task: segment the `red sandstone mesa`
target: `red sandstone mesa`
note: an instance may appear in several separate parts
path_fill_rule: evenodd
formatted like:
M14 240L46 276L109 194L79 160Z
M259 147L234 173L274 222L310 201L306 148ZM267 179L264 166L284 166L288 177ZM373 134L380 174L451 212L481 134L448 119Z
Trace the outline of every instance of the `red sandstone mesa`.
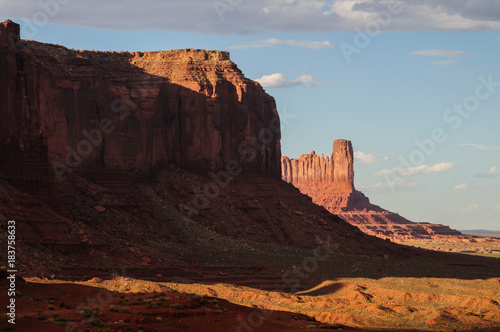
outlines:
M369 199L362 193L354 188L354 172L353 168L354 156L351 142L346 140L336 140L333 145L333 152L330 157L317 156L314 151L310 154L302 155L297 159L290 159L286 156L282 156L282 179L296 186L303 193L308 195L318 204L369 234L382 237L399 238L424 238L441 237L461 235L461 233L443 225L412 222L395 213L385 210L378 206L370 203Z
M0 24L0 150L2 154L40 159L42 164L55 161L60 174L79 168L99 166L110 169L147 170L166 164L172 164L188 169L204 171L224 169L229 161L236 161L248 172L280 176L280 138L279 119L274 99L266 93L258 83L244 77L227 52L190 49L153 52L101 52L73 50L60 46L20 40L19 25L9 20ZM32 167L23 174L12 175L18 178L37 177L37 167ZM258 144L263 130L272 131L270 142ZM42 167L41 182L54 182ZM4 173L19 173L18 169L9 169L5 162L2 166Z

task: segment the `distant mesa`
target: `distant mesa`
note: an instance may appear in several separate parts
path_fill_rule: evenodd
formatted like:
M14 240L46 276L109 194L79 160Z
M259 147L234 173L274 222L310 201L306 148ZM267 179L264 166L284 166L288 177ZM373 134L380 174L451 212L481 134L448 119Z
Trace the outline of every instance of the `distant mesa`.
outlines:
M443 225L424 223L415 223L397 214L370 203L369 199L361 192L354 188L354 170L353 166L354 156L351 142L347 140L336 140L333 144L333 153L329 156L317 156L314 151L309 154L302 155L297 159L291 159L285 156L281 157L282 167L282 179L292 184L305 194L311 197L313 202L324 207L328 210L361 229L365 233L379 237L396 239L437 238L463 235L459 232Z

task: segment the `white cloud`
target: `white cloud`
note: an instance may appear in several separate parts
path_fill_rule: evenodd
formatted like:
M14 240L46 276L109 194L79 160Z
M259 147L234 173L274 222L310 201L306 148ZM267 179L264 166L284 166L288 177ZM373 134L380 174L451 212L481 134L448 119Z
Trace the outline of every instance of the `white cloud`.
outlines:
M310 75L301 75L301 76L289 82L289 85L293 86L302 85L306 85L310 86L314 82L314 78Z
M418 187L418 183L414 182L409 182L389 183L385 183L381 182L376 184L370 185L356 184L356 188L366 191L384 191L405 190L409 190Z
M440 50L433 49L435 50L423 50L411 52L409 53L412 55L430 56L437 57L457 57L470 56L474 55L471 53L460 51Z
M274 74L262 76L260 79L256 79L256 81L260 83L264 88L270 88L283 87L285 86L287 82L287 76L281 73L274 73Z
M366 153L359 151L355 151L354 154L354 161L361 164L372 164L377 163L383 161L387 161L390 159L387 157L380 157L372 154Z
M336 82L326 83L316 82L313 76L309 75L302 75L297 78L292 80L288 80L287 76L282 73L275 73L270 75L265 75L260 78L255 80L261 84L265 88L279 88L292 87L304 85L310 87L322 86L333 85L342 85L346 83Z
M286 45L295 47L306 48L314 50L317 50L329 48L333 48L336 46L328 41L324 41L294 40L292 39L288 40L284 40L273 38L261 40L246 44L237 45L229 46L228 49L249 49L258 48L275 47L278 45Z
M488 0L422 0L400 1L358 0L294 0L210 1L202 0L172 1L149 0L139 7L136 1L122 0L118 6L115 1L88 0L86 1L66 1L54 15L49 15L49 23L66 26L70 25L106 29L131 30L137 29L148 30L170 30L225 34L256 34L266 32L275 32L352 31L356 28L362 29L369 24L381 22L381 31L438 31L463 30L474 31L481 30L494 31L500 29L500 2ZM39 17L33 15L42 11L38 1L26 0L2 1L1 12L3 17L26 17L30 20ZM389 11L389 3L398 10Z
M480 144L468 143L464 143L466 144L459 144L462 146L472 146L477 148L481 150L500 150L500 147L496 147L488 146Z
M260 41L260 43L276 45L287 45L295 47L307 48L316 50L328 48L333 48L336 46L328 41L313 41L303 40L299 41L291 39L289 40L283 40L272 38Z
M489 170L488 174L492 176L500 176L500 170L495 167L493 167Z
M465 190L470 189L481 188L482 186L473 185L465 183L458 185L456 185L452 188L455 190Z
M498 203L494 206L493 211L500 211L500 203Z
M454 189L457 190L463 190L471 188L469 187L471 186L465 183L462 183L464 184L454 186Z
M459 64L459 62L460 61L456 60L448 59L450 60L436 61L431 63L443 66L454 66Z
M401 176L406 176L422 174L433 174L446 172L455 168L457 164L449 162L447 163L441 163L433 165L434 166L423 165L410 168L398 168L398 167L391 169L385 169L380 171L375 174L375 176L385 176L397 174Z
M465 214L470 213L477 212L481 211L481 209L478 204L472 204L474 205L470 205L463 209L461 209L460 208L459 213Z
M489 171L485 173L477 174L474 176L479 177L484 177L489 178L500 177L500 169L494 166Z

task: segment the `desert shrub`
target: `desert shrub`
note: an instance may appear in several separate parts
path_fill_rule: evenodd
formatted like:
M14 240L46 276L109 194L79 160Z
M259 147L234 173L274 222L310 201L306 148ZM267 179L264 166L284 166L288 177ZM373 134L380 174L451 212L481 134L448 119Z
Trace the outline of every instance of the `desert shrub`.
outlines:
M149 299L145 303L145 307L148 309L154 308L158 308L162 306L161 302L153 301Z
M99 319L96 318L92 319L88 321L87 322L88 325L93 326L101 327L105 325L103 323L100 319Z
M118 312L122 313L126 313L128 314L132 313L132 311L129 307L123 306L124 307L120 307L118 310Z
M95 315L94 311L92 309L88 307L83 307L85 308L80 309L78 313L79 313L80 316L84 317L89 318Z
M185 306L179 303L176 303L169 306L172 307L170 308L182 310L185 309Z
M48 310L55 310L55 306L51 304L52 305L48 305Z

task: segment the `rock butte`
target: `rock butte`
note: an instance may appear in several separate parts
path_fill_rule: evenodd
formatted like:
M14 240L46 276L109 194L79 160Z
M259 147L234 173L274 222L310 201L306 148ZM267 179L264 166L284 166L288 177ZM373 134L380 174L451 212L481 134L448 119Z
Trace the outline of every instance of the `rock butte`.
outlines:
M351 142L347 140L336 140L333 144L333 151L331 156L317 156L314 151L309 154L302 155L297 159L291 159L285 156L281 157L282 167L282 179L296 186L303 193L311 197L314 203L323 206L328 210L361 229L365 233L383 238L402 239L425 238L435 238L461 236L460 232L440 224L418 223L412 222L396 213L385 210L378 206L370 203L369 199L361 192L354 188L354 156Z

